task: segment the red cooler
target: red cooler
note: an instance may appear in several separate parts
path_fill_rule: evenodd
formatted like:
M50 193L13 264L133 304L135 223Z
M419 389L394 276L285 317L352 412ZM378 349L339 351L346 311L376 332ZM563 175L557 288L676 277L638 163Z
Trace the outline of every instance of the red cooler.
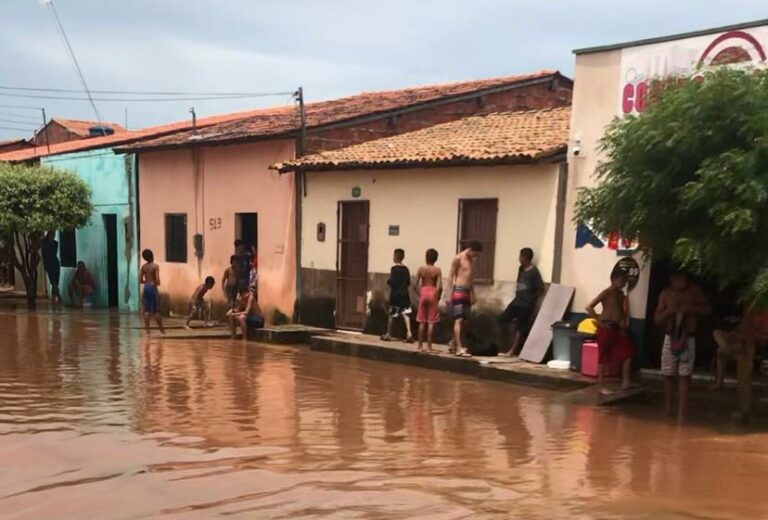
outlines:
M599 358L598 346L596 341L585 341L582 346L581 369L581 373L586 376L593 377L597 377L598 372ZM612 362L607 365L606 376L611 377L620 375L621 371L621 363Z

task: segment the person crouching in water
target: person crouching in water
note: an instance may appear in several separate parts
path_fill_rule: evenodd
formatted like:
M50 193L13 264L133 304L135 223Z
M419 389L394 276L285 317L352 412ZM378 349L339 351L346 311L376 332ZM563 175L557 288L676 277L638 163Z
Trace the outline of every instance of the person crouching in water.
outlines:
M426 254L426 265L419 268L417 275L417 282L416 286L419 293L419 300L417 320L419 324L418 341L418 351L423 352L423 344L426 338L427 344L427 352L434 352L432 347L434 332L434 327L440 320L439 303L442 292L442 270L434 265L438 258L438 252L434 249L427 249Z
M608 364L612 362L622 362L622 379L621 390L626 390L630 388L631 380L631 364L633 352L633 347L627 333L628 322L627 301L623 289L627 282L627 273L621 270L615 270L611 276L611 285L600 293L586 308L589 315L598 322L597 338L599 359L598 372L598 383L601 395L609 395L613 393L605 384L605 374ZM599 303L602 307L602 312L598 315L595 308Z
M234 312L230 311L229 314L233 340L236 336L238 324L242 332L242 339L246 342L248 335L248 329L252 328L256 329L263 328L265 323L262 311L258 303L258 290L255 285L240 293L237 306Z
M211 309L210 304L205 301L205 296L215 285L215 279L211 276L207 276L203 284L199 285L194 292L191 298L190 305L190 311L187 320L185 324L185 328L189 329L192 318L196 314L200 314L204 321L205 326L210 326Z

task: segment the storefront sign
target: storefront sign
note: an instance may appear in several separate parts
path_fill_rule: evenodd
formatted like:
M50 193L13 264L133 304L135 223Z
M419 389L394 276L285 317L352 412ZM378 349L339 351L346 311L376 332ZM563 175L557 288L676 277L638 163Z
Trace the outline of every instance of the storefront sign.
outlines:
M621 79L620 114L642 113L646 107L646 98L651 82L655 79L674 76L695 77L709 67L727 64L741 66L763 67L767 65L768 26L731 31L719 34L700 36L685 39L627 48L622 50L620 67Z

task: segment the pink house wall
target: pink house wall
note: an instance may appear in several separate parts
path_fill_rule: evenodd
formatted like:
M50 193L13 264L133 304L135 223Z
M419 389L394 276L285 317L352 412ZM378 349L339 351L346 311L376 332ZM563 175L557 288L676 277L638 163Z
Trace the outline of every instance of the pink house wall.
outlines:
M182 313L196 286L209 275L218 280L211 299L224 303L225 298L220 287L220 280L233 252L236 213L258 213L259 281L260 302L269 316L275 308L287 315L292 316L295 293L294 190L293 174L280 175L268 166L294 157L294 142L289 140L201 148L196 151L189 149L143 153L139 157L140 249L151 248L161 269L161 294L170 297L171 308ZM167 262L165 256L165 216L169 213L187 213L187 263ZM198 260L193 245L193 236L197 233L204 235L204 256Z

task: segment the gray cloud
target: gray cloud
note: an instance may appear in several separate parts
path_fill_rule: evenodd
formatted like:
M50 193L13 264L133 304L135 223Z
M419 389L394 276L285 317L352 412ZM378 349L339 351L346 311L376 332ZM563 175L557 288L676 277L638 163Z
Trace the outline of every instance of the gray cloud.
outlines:
M757 19L765 16L764 0L723 2L714 0L679 2L648 0L631 3L612 0L550 1L512 0L390 0L386 2L367 0L183 0L54 0L92 90L290 91L303 85L308 99L323 99L362 91L511 74L543 68L556 68L571 75L574 48L655 36ZM0 31L0 48L4 57L0 85L81 88L50 13L38 0L4 0ZM105 119L123 123L126 104L131 128L186 118L191 103L203 115L287 102L286 96L270 99L157 103L98 103ZM0 96L0 104L45 106L51 117L94 118L88 102L18 99ZM21 134L0 130L0 140Z

